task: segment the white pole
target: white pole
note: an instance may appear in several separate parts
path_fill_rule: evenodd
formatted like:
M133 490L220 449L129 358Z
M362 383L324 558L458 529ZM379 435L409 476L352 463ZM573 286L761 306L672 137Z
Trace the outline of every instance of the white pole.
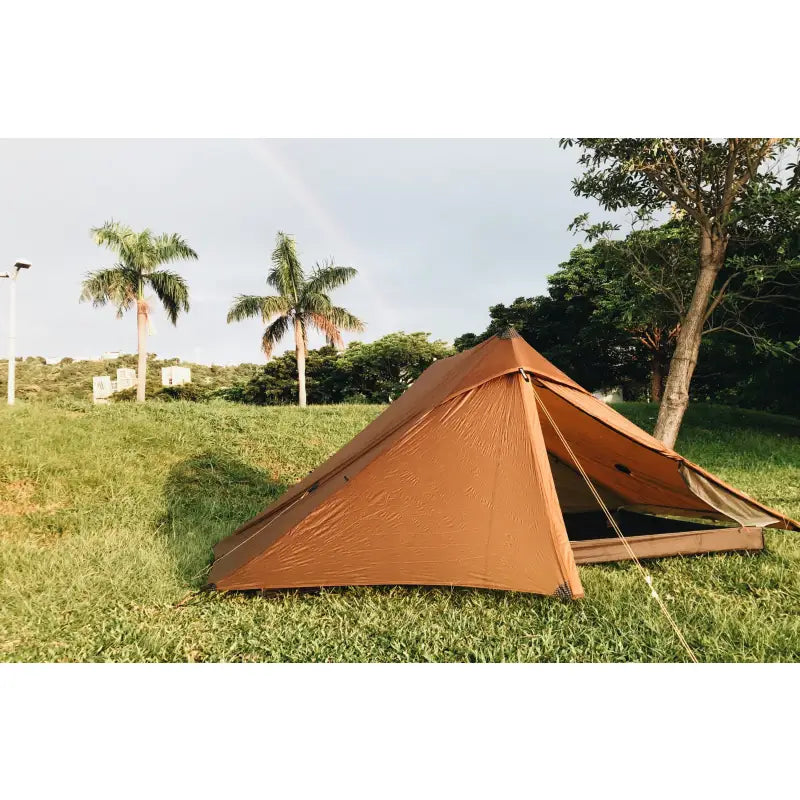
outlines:
M16 307L16 285L19 269L15 268L13 272L9 274L11 280L10 287L9 324L8 386L7 399L8 405L14 405L15 399L15 349Z

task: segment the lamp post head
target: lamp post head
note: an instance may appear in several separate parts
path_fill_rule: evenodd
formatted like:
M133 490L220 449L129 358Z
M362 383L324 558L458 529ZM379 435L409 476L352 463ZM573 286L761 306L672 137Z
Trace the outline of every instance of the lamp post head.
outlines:
M19 260L14 265L17 270L22 269L27 269L31 268L31 263L26 261Z

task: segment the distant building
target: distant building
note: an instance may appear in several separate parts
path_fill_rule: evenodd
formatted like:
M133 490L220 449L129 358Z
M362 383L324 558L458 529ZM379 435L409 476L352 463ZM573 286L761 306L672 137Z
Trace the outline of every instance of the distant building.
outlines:
M117 380L112 380L110 376L93 376L93 400L95 404L108 404L110 396L122 390L133 388L136 384L136 371L128 368L117 368Z
M59 358L46 358L44 362L48 365L57 365L60 363L61 359Z
M129 368L118 368L117 370L116 391L120 391L135 387L137 375L136 370Z
M114 387L110 376L93 376L93 400L95 404L107 404L111 395L114 393Z
M120 357L120 351L108 351L101 354L101 360L114 360Z
M168 367L163 367L161 371L162 375L162 386L179 386L185 384L191 383L191 369L187 367L172 366Z

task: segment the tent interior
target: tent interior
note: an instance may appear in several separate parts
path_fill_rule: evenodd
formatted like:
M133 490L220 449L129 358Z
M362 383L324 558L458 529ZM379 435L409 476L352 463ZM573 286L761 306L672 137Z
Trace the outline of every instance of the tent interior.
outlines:
M548 451L552 474L567 532L570 541L581 541L614 537L616 534L606 516L591 493L581 475ZM737 523L732 520L720 520L709 524L708 519L691 518L674 515L667 516L633 510L624 499L611 490L593 482L625 537L661 534L668 534L685 531L711 530L723 527L736 527Z
M679 518L665 517L631 511L621 508L611 513L625 537L631 537L702 530L715 530L721 527L736 527L735 523L718 523L698 522ZM616 535L603 511L570 512L563 516L570 541L583 541L597 539L610 538Z
M640 557L696 553L730 549L760 549L764 545L760 527L776 523L776 519L749 508L744 511L734 503L712 505L702 491L696 495L683 467L660 452L648 448L639 429L639 442L632 442L619 427L611 427L574 405L577 398L569 388L543 384L531 376L541 401L551 416L543 412L539 417L551 472L566 530L578 563L592 563L626 557L616 532L574 463L575 455L624 536L638 540L634 547ZM568 452L553 427L553 421L569 440L573 453Z

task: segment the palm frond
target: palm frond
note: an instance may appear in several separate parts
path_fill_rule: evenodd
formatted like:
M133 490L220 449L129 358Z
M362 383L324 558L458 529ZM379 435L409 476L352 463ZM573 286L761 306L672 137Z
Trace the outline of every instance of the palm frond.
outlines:
M231 322L261 315L264 321L276 317L268 326L262 338L263 351L269 356L275 344L289 331L290 325L297 321L300 327L299 335L307 348L307 328L312 327L324 334L328 343L339 347L343 345L341 330L363 330L364 323L344 308L333 306L329 292L346 283L358 273L355 268L337 266L331 261L316 265L310 276L306 277L298 257L295 240L280 230L277 235L267 282L278 292L277 296L266 298L241 294L235 298L226 318Z
M162 234L155 237L149 228L138 232L126 225L112 220L99 227L91 230L95 243L109 248L127 268L133 269L145 274L152 272L160 266L176 260L197 259L197 254L179 234Z
M357 275L357 268L342 266L337 266L331 261L321 264L317 264L312 272L307 284L307 291L314 293L326 293L346 284Z
M327 344L340 349L343 345L343 340L340 332L336 325L325 315L312 312L306 312L302 318L304 325L310 325L325 335Z
M330 321L340 330L344 330L356 332L362 332L365 328L365 323L360 319L342 307L332 306L328 314Z
M197 254L179 234L168 234L164 233L155 238L152 242L154 258L156 264L164 264L178 260L195 260L198 258Z
M262 297L250 295L237 295L234 299L227 315L227 323L243 320L254 317L261 316L261 307Z
M330 297L326 294L319 292L310 292L306 291L303 295L300 310L323 315L327 313L332 307L332 303Z
M121 264L117 264L114 268L103 269L87 273L82 284L81 302L91 301L94 307L104 306L109 303L115 305L118 318L135 303L138 293L138 274L133 270L127 268Z
M261 310L263 322L266 322L274 316L285 316L290 314L292 307L287 298L282 296L267 296L261 298Z
M290 316L280 316L267 326L262 337L262 348L267 358L271 356L274 348L278 343L287 333L289 329Z
M189 312L189 292L187 283L182 276L175 272L167 270L158 270L147 275L145 279L152 288L161 302L172 325L176 324L180 311Z
M128 262L128 256L137 236L131 227L111 219L102 226L91 229L91 235L96 244L107 247L124 262Z
M264 297L249 295L238 295L234 299L227 316L228 323L260 316L265 323L273 316L288 314L290 309L286 298L278 296L270 296Z
M296 251L296 244L294 239L286 234L279 231L276 238L276 245L271 256L272 264L266 281L282 295L288 298L294 303L298 302L302 294L306 279Z
M152 233L149 229L145 229L137 234L130 254L133 264L140 272L145 273L151 272L158 266Z

